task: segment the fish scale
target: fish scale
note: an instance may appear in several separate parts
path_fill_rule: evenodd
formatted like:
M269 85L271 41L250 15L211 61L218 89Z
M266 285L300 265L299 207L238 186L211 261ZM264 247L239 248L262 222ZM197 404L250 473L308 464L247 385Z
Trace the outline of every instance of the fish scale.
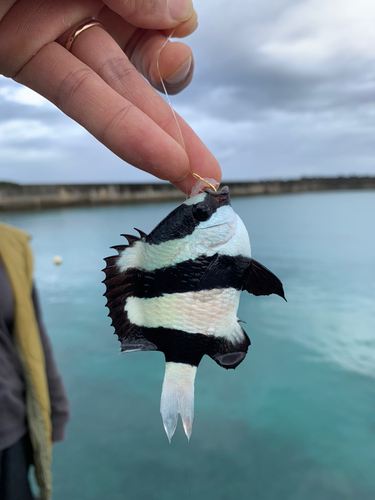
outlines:
M218 365L228 369L235 369L245 358L250 342L237 317L240 293L243 289L255 295L269 295L274 293L285 299L282 283L274 274L251 257L249 238L244 224L231 207L229 189L225 187L216 192L208 190L189 199L171 212L147 235L138 229L140 237L126 235L129 245L117 245L113 247L119 255L106 258L105 278L107 305L115 331L121 343L121 352L147 351L158 350L165 354L166 368L161 397L161 411L164 427L170 441L174 434L180 414L187 438L191 437L194 415L194 384L197 368L203 356L208 354Z

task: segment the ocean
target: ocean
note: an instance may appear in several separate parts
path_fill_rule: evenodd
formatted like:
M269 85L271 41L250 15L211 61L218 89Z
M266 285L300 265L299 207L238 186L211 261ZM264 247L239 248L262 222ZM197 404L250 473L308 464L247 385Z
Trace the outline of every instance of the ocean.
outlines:
M348 191L242 198L234 198L231 203L249 230L253 257L269 268L282 280L288 303L276 296L258 297L242 293L239 314L252 343L245 361L236 370L226 371L206 356L198 369L195 388L195 419L192 437L188 444L180 422L171 444L167 441L159 411L164 362L162 353L130 353L119 356L119 346L105 308L103 258L115 253L108 247L125 242L120 233L134 233L133 226L148 232L174 207L175 203L135 206L98 207L0 214L1 220L31 232L36 263L35 277L42 303L45 321L72 406L66 441L54 445L54 500L193 500L359 500L375 499L375 191ZM53 264L54 255L60 255L63 260L61 267Z

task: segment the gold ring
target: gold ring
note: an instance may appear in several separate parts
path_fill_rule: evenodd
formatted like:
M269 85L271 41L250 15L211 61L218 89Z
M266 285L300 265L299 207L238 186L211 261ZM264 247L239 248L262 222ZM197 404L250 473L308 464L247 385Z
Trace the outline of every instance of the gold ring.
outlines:
M105 30L104 26L99 21L95 20L91 20L85 22L74 28L68 37L65 47L68 51L71 51L72 46L76 38L84 31L92 27L97 26L98 26Z

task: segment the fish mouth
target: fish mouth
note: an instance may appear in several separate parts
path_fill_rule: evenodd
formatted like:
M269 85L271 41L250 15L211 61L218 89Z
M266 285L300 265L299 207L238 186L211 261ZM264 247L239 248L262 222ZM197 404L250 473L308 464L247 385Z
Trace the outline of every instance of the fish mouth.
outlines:
M228 186L224 186L223 188L218 191L214 191L210 189L206 189L206 193L207 191L211 196L215 198L216 202L220 205L229 204L230 206L230 199L229 190Z

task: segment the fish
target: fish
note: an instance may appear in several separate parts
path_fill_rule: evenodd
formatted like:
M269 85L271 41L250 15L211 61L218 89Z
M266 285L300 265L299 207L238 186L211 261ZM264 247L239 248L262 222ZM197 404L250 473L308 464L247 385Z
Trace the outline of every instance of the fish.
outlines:
M251 342L237 317L240 295L244 290L256 296L276 294L286 300L282 283L272 272L251 257L250 241L245 225L232 208L228 186L216 191L208 189L188 199L165 217L148 235L137 228L138 236L123 234L129 244L110 247L117 251L117 255L106 258L105 279L107 305L112 323L121 345L121 352L150 351L160 351L164 353L166 364L160 407L164 428L170 443L180 415L187 439L191 438L194 416L194 382L198 366L204 355L208 355L220 366L226 369L234 369L244 360Z

